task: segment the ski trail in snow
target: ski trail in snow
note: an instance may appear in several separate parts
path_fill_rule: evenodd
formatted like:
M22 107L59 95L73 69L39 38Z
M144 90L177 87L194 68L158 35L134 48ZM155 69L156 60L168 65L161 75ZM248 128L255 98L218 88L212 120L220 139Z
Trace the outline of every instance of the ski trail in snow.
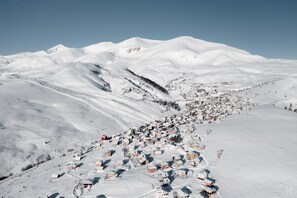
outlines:
M226 167L226 169L225 169L228 175L229 173L231 176L233 185L236 186L236 189L238 193L240 196L241 198L242 196L242 194L240 190L239 191L239 186L238 182L234 179L235 177L233 176L233 172L228 164L228 163L227 161L226 163L224 159L224 157L220 157L222 158L215 160L213 163L215 164L209 166L214 166L214 167L216 166L215 162L217 162L219 160L224 162L225 162L224 167ZM215 135L215 133L212 137L213 141L212 142L212 144L214 144L218 149L219 147L216 140ZM223 196L221 193L220 195L223 197Z
M69 94L67 94L63 92L61 92L51 87L44 85L46 84L41 84L37 82L35 82L31 80L24 80L25 82L36 85L37 86L42 87L57 93L73 99L85 104L90 107L106 116L107 117L114 121L123 129L127 129L126 125L122 123L112 115L108 114L100 109L89 103L82 99Z
M53 86L52 86L47 82L35 80L33 80L29 78L24 77L20 77L18 74L15 78L34 85L45 88L59 94L73 99L83 103L95 110L101 113L107 117L114 121L123 129L127 129L126 124L121 122L116 118L120 118L119 117L115 115L111 115L106 113L102 110L100 108L96 107L89 102L81 98L74 96L73 91L69 90L66 90L70 93L69 94L65 93L66 92L61 91ZM66 88L61 88L59 89L63 90ZM88 95L88 97L92 97L94 96ZM103 98L106 99L108 98ZM90 101L89 99L88 101Z
M151 197L149 195L157 191L155 190L157 189L154 189L141 195L138 195L137 198L146 198ZM153 195L153 197L154 197L154 196Z
M236 190L237 190L239 195L240 195L241 198L242 196L242 194L240 190L238 182L236 181L234 176L233 173L233 172L228 164L228 162L224 163L227 164L225 166L227 170L227 173L230 174L233 181L234 186L236 186ZM225 161L224 159L223 161Z

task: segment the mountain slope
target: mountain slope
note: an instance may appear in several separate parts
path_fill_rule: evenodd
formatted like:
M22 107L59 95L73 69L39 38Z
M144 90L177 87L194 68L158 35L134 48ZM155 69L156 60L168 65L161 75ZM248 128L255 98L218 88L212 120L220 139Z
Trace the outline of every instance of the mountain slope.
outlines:
M249 99L256 105L269 105L269 109L280 108L281 112L292 105L292 116L296 116L293 112L297 108L296 97L297 60L271 60L237 49L221 44L213 43L188 37L181 37L165 41L157 41L135 37L116 44L108 42L88 46L81 49L68 48L60 44L48 50L32 53L25 53L0 57L0 164L2 168L0 172L0 177L5 177L11 174L17 174L29 165L56 158L100 138L104 134L109 135L122 132L128 128L153 121L163 117L184 111L188 102L203 97L204 90L233 93ZM291 126L289 130L295 127Z

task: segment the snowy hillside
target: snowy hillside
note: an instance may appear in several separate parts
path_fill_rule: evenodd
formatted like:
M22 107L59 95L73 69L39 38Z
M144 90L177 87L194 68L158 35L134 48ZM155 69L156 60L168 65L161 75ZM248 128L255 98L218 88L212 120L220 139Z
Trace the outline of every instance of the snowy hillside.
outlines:
M294 166L297 161L295 153L297 146L297 60L272 60L221 44L213 43L188 37L180 37L166 41L149 40L136 37L117 43L105 42L78 49L58 45L48 50L31 53L24 53L0 57L0 166L0 190L2 196L7 197L33 196L38 197L104 196L109 197L153 197L168 193L172 196L184 193L191 197L206 197L204 180L197 179L197 174L205 170L215 182L216 196L221 197L294 197L297 191L296 180L297 171ZM133 127L140 130L140 126L153 125L164 122L156 127L157 132L164 130L164 138L169 141L172 128L183 140L173 147L166 142L162 146L148 145L137 151L139 156L144 152L150 164L137 166L130 157L128 163L124 157L125 137ZM161 163L169 160L170 170L165 171L170 181L165 189L163 184L167 177L162 178L160 191L158 175L151 175L145 170L154 164L160 172ZM83 159L79 159L77 170L70 172L67 165L82 147L87 148L83 152ZM192 166L186 156L186 151L198 152L200 157L197 162L198 166ZM114 141L102 144L101 139L102 135L112 136L117 134L121 143L114 145ZM181 167L172 167L171 155L183 156ZM107 173L117 169L118 178L114 181L104 179ZM91 179L92 187L88 190L78 187L84 179ZM97 160L104 160L104 171L98 173L95 169ZM118 161L126 161L127 169L113 167ZM178 180L179 170L187 170L184 180ZM160 156L150 157L146 154L162 149ZM190 146L194 144L206 145L204 149L197 150ZM51 181L52 173L61 174L57 181ZM111 156L103 156L109 149L116 153ZM173 120L173 128L166 121L170 116ZM154 133L152 128L144 132L148 136ZM132 140L130 147L140 145ZM118 185L118 192L112 189ZM138 181L138 174L143 176ZM199 141L194 138L200 136ZM180 120L175 118L181 116Z

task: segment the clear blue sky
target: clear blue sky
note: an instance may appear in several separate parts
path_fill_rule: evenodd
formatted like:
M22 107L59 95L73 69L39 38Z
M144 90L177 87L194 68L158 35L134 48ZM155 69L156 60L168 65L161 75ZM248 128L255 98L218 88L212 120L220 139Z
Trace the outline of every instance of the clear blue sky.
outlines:
M79 48L92 44L105 41L119 42L126 39L137 36L145 38L165 40L186 35L205 40L222 43L270 58L284 58L297 59L297 0L0 0L0 55L6 55L19 52L44 50L61 43L69 47Z

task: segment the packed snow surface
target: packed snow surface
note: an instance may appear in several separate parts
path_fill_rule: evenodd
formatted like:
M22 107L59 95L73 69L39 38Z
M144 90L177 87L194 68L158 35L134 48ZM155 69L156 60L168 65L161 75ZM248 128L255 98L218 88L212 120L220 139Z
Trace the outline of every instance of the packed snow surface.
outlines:
M188 37L180 37L166 41L156 41L136 37L117 43L105 42L78 49L58 45L45 51L23 53L7 56L0 56L0 191L2 197L165 197L179 196L206 197L212 192L214 197L296 197L297 189L297 154L297 60L272 60L221 44L213 43ZM188 160L186 151L200 153L196 160ZM136 156L125 157L125 147L137 151ZM103 170L98 172L97 163L100 159L104 162ZM147 168L156 166L157 173L149 173ZM78 166L71 170L71 162L76 160ZM162 162L168 162L169 168L163 170ZM172 156L181 156L181 160L176 163ZM111 140L101 140L102 135L107 135ZM141 134L145 134L149 140L145 143ZM170 141L183 138L171 146ZM196 177L207 174L206 178L202 180ZM118 176L113 179L107 178L114 173ZM105 155L112 149L112 156ZM149 163L138 163L144 159ZM209 185L209 179L216 182ZM75 158L79 153L82 159ZM176 133L175 139L171 136Z

